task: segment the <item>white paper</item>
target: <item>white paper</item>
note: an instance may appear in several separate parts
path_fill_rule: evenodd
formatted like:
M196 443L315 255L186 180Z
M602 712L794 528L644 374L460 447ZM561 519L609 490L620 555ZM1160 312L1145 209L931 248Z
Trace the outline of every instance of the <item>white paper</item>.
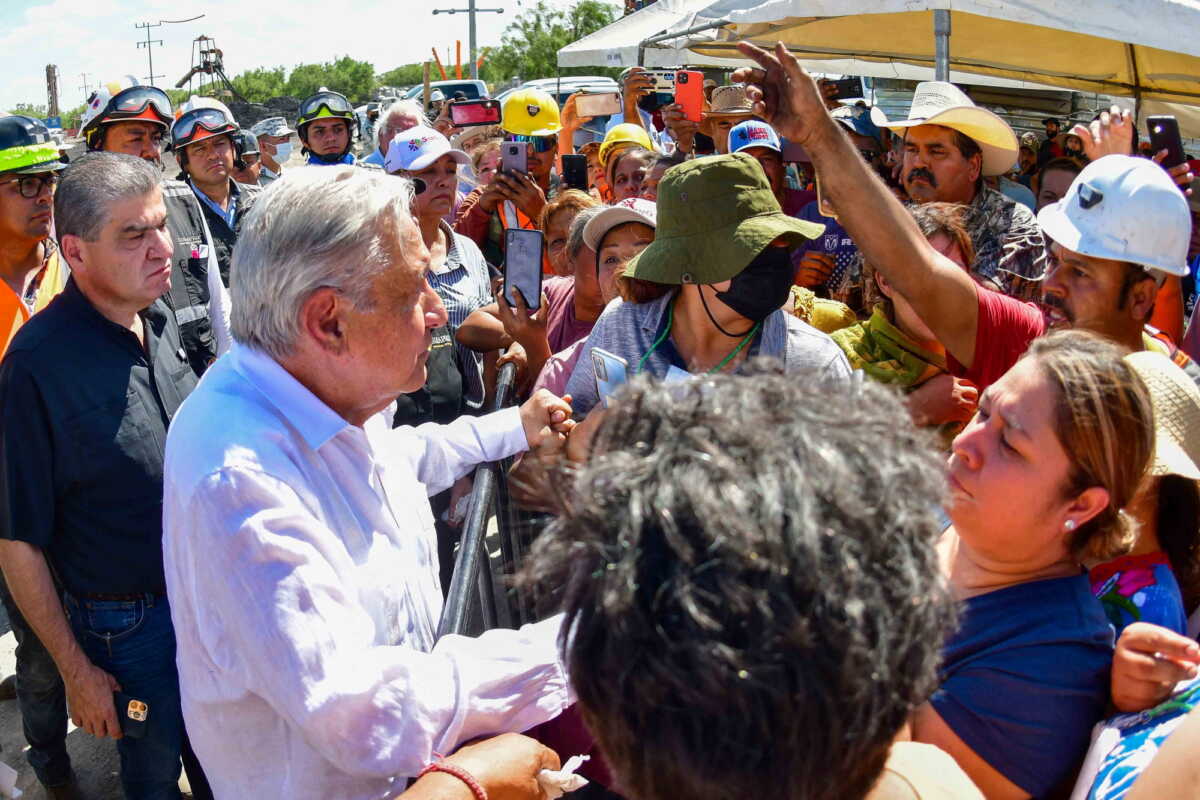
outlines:
M587 755L574 755L558 771L542 770L537 775L538 783L549 800L555 800L567 792L575 791L587 785L588 781L580 775L573 774L591 757Z

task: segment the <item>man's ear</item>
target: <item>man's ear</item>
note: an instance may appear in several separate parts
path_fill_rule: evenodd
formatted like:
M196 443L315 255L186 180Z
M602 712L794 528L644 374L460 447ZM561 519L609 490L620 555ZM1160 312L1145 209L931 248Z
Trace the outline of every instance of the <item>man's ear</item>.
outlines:
M348 346L346 338L345 313L348 306L343 297L338 291L330 287L321 287L312 293L302 306L300 312L301 331L320 348L332 354L343 354Z
M62 235L59 241L60 250L73 271L87 271L86 243L82 238L72 234Z
M970 173L972 181L976 181L980 178L982 171L982 153L975 153L970 160Z
M1151 274L1147 272L1144 278L1139 278L1130 288L1128 298L1128 308L1133 319L1141 323L1148 322L1153 313L1159 290L1159 286Z

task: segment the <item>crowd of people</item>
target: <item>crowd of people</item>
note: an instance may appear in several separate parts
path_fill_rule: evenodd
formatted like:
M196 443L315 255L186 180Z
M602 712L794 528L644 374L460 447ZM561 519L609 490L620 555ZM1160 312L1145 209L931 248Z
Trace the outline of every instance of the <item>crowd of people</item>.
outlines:
M569 755L590 754L584 796L630 798L1063 798L1106 800L1196 796L1200 693L1200 329L1193 318L1200 235L1190 167L1142 150L1129 112L1113 108L1087 124L1025 137L949 82L920 83L905 120L837 101L785 51L740 48L756 65L706 87L699 122L636 67L621 76L620 109L594 137L575 94L562 105L537 88L508 93L497 125L455 126L451 100L394 102L364 126L346 97L325 89L302 101L295 121L273 116L245 130L220 100L195 96L176 109L162 91L130 81L102 85L89 100L81 132L88 152L66 164L42 123L23 116L0 117L0 594L18 642L16 676L0 685L0 696L18 700L32 769L51 798L85 797L66 749L67 722L117 743L127 798L178 798L182 769L195 797L520 800L554 796L545 783ZM538 591L548 616L518 630L436 636L476 465L512 458L513 497L544 525L516 579ZM491 412L498 368L514 364L518 404ZM536 238L534 293L517 279L519 232ZM181 172L162 173L166 146Z

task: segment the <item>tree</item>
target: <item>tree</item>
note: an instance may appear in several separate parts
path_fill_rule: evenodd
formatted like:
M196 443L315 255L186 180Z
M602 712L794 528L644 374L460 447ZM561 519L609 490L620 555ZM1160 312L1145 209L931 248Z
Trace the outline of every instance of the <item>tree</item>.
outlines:
M37 105L25 103L19 103L9 109L9 113L16 115L22 115L32 117L38 119L44 119L47 115L47 107L44 105Z
M373 65L367 62L357 61L346 55L331 63L315 64L302 64L293 69L286 82L284 93L294 97L304 98L315 93L323 86L333 91L340 92L353 101L364 101L369 99L375 88L376 84Z
M286 69L281 66L273 69L260 68L243 72L235 77L231 81L238 93L251 103L262 103L271 98L280 96L285 93L286 79Z
M524 11L505 29L500 47L489 52L481 71L481 77L495 84L505 83L515 77L526 80L551 77L561 73L557 66L557 50L613 22L617 15L617 8L600 0L580 0L566 10L551 7L545 0L538 0L537 5ZM598 74L616 77L619 70L604 68L562 68L561 74Z
M402 87L415 85L423 82L423 63L403 65L378 76L377 83L382 86Z

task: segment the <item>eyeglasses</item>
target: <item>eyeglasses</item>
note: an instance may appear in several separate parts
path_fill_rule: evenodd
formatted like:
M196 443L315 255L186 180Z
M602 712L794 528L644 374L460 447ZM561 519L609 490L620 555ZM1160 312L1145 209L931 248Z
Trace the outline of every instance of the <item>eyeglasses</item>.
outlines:
M530 136L524 135L510 134L506 136L506 141L521 142L528 143L533 152L538 153L544 153L556 149L557 145L557 136Z
M55 172L49 172L19 176L13 180L4 182L8 184L16 184L20 195L27 199L37 198L42 192L44 187L48 186L52 194L60 180L60 176Z

